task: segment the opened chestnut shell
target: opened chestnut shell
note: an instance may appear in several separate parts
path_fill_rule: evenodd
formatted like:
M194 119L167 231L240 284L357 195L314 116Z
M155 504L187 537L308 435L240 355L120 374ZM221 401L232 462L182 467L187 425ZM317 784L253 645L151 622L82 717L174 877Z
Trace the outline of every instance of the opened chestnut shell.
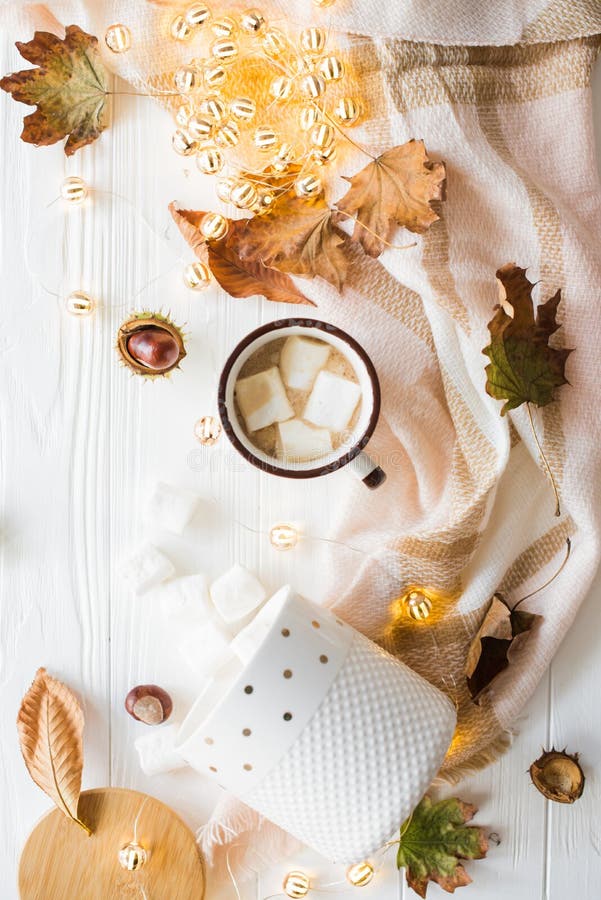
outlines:
M117 339L117 348L123 362L135 373L152 378L167 375L177 367L186 354L182 332L167 318L157 313L143 312L134 314L121 325Z
M584 788L585 777L578 761L578 754L569 755L565 750L561 751L552 750L546 751L530 766L530 774L533 784L547 799L557 802L571 804L581 796Z

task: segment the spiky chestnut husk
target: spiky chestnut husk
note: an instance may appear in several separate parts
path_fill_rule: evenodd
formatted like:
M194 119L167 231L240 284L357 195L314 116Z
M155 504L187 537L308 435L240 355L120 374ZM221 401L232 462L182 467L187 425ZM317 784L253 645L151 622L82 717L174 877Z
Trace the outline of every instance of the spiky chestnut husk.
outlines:
M577 753L572 755L565 752L567 750L557 751L553 748L549 751L545 751L530 767L530 776L535 787L548 799L557 802L571 804L581 796L584 788L585 777L578 761L579 757Z
M167 376L175 369L186 355L183 333L168 317L160 313L145 310L131 314L120 326L117 337L117 350L123 363L134 373L151 379ZM163 364L159 360L151 361L154 334L156 336L154 356L160 356L161 350L166 359ZM131 346L136 340L140 346ZM142 358L145 351L148 359ZM145 343L144 336L148 339Z

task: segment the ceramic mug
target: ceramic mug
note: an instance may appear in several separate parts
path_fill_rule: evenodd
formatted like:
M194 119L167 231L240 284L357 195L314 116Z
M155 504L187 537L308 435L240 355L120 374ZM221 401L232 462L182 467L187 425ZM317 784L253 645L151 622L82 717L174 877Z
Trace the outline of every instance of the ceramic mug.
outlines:
M263 471L288 478L310 478L328 474L347 465L371 490L379 487L387 479L384 471L364 451L378 421L381 401L379 381L372 361L358 342L339 328L323 321L301 318L289 318L268 323L247 335L233 350L226 362L220 378L218 392L218 408L224 430L232 444L247 461ZM239 418L234 401L234 389L241 370L250 356L267 343L287 336L303 336L324 341L340 352L352 366L361 388L362 398L359 417L344 443L336 449L316 459L305 461L279 460L254 446L245 433Z

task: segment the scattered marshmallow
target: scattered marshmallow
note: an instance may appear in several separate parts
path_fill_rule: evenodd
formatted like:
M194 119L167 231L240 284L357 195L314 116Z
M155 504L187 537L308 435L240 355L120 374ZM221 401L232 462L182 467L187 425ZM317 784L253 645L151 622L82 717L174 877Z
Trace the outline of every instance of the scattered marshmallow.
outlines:
M299 336L292 336L286 339L280 355L280 369L283 380L286 386L293 389L309 390L312 386L319 371L326 365L330 352L330 346L324 342Z
M204 679L213 675L235 657L230 642L230 636L210 620L206 620L189 628L178 644L178 649L181 657L193 672Z
M195 574L172 579L158 589L162 610L166 619L177 624L192 624L198 621L203 621L210 617L212 611L207 576L202 573Z
M250 661L267 635L271 627L271 622L266 620L262 620L260 615L256 617L235 636L231 642L231 649L238 659L245 665Z
M349 380L336 375L326 370L322 370L317 377L315 384L306 404L303 417L314 425L326 427L335 432L340 432L347 426L353 414L361 395L361 390L358 384Z
M240 621L256 610L266 600L266 592L264 587L254 575L243 566L236 564L210 585L210 594L214 605L222 619L229 625Z
M331 436L328 429L313 427L304 423L301 419L295 418L278 424L279 439L278 444L278 456L289 461L305 461L324 455L332 450Z
M180 726L176 724L172 724L155 728L147 734L135 740L135 744L141 768L144 773L149 776L163 774L186 767L187 763L175 749L175 740Z
M132 588L136 594L140 595L155 587L175 574L175 568L167 556L150 543L144 543L126 560L121 569L122 576Z
M162 482L158 482L150 498L146 513L148 521L155 523L170 532L181 535L192 519L198 507L200 501L199 497L188 491Z
M236 399L249 432L253 432L273 424L294 417L294 411L288 399L278 368L274 367L248 377L240 379L236 382L235 391Z

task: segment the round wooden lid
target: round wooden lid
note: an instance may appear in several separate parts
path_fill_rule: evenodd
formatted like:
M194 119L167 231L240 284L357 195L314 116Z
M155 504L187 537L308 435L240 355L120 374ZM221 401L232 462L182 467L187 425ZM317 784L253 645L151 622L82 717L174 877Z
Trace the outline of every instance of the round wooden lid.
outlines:
M79 803L79 818L93 830L91 836L57 809L45 816L32 831L22 852L19 870L19 887L21 900L71 900L84 897L88 900L151 900L158 897L173 900L202 900L205 894L205 877L204 862L192 832L168 806L145 794L130 790L114 788L101 788L82 792ZM119 850L134 839L134 824L138 814L137 841L150 854L146 863L134 873L123 869L118 860Z

